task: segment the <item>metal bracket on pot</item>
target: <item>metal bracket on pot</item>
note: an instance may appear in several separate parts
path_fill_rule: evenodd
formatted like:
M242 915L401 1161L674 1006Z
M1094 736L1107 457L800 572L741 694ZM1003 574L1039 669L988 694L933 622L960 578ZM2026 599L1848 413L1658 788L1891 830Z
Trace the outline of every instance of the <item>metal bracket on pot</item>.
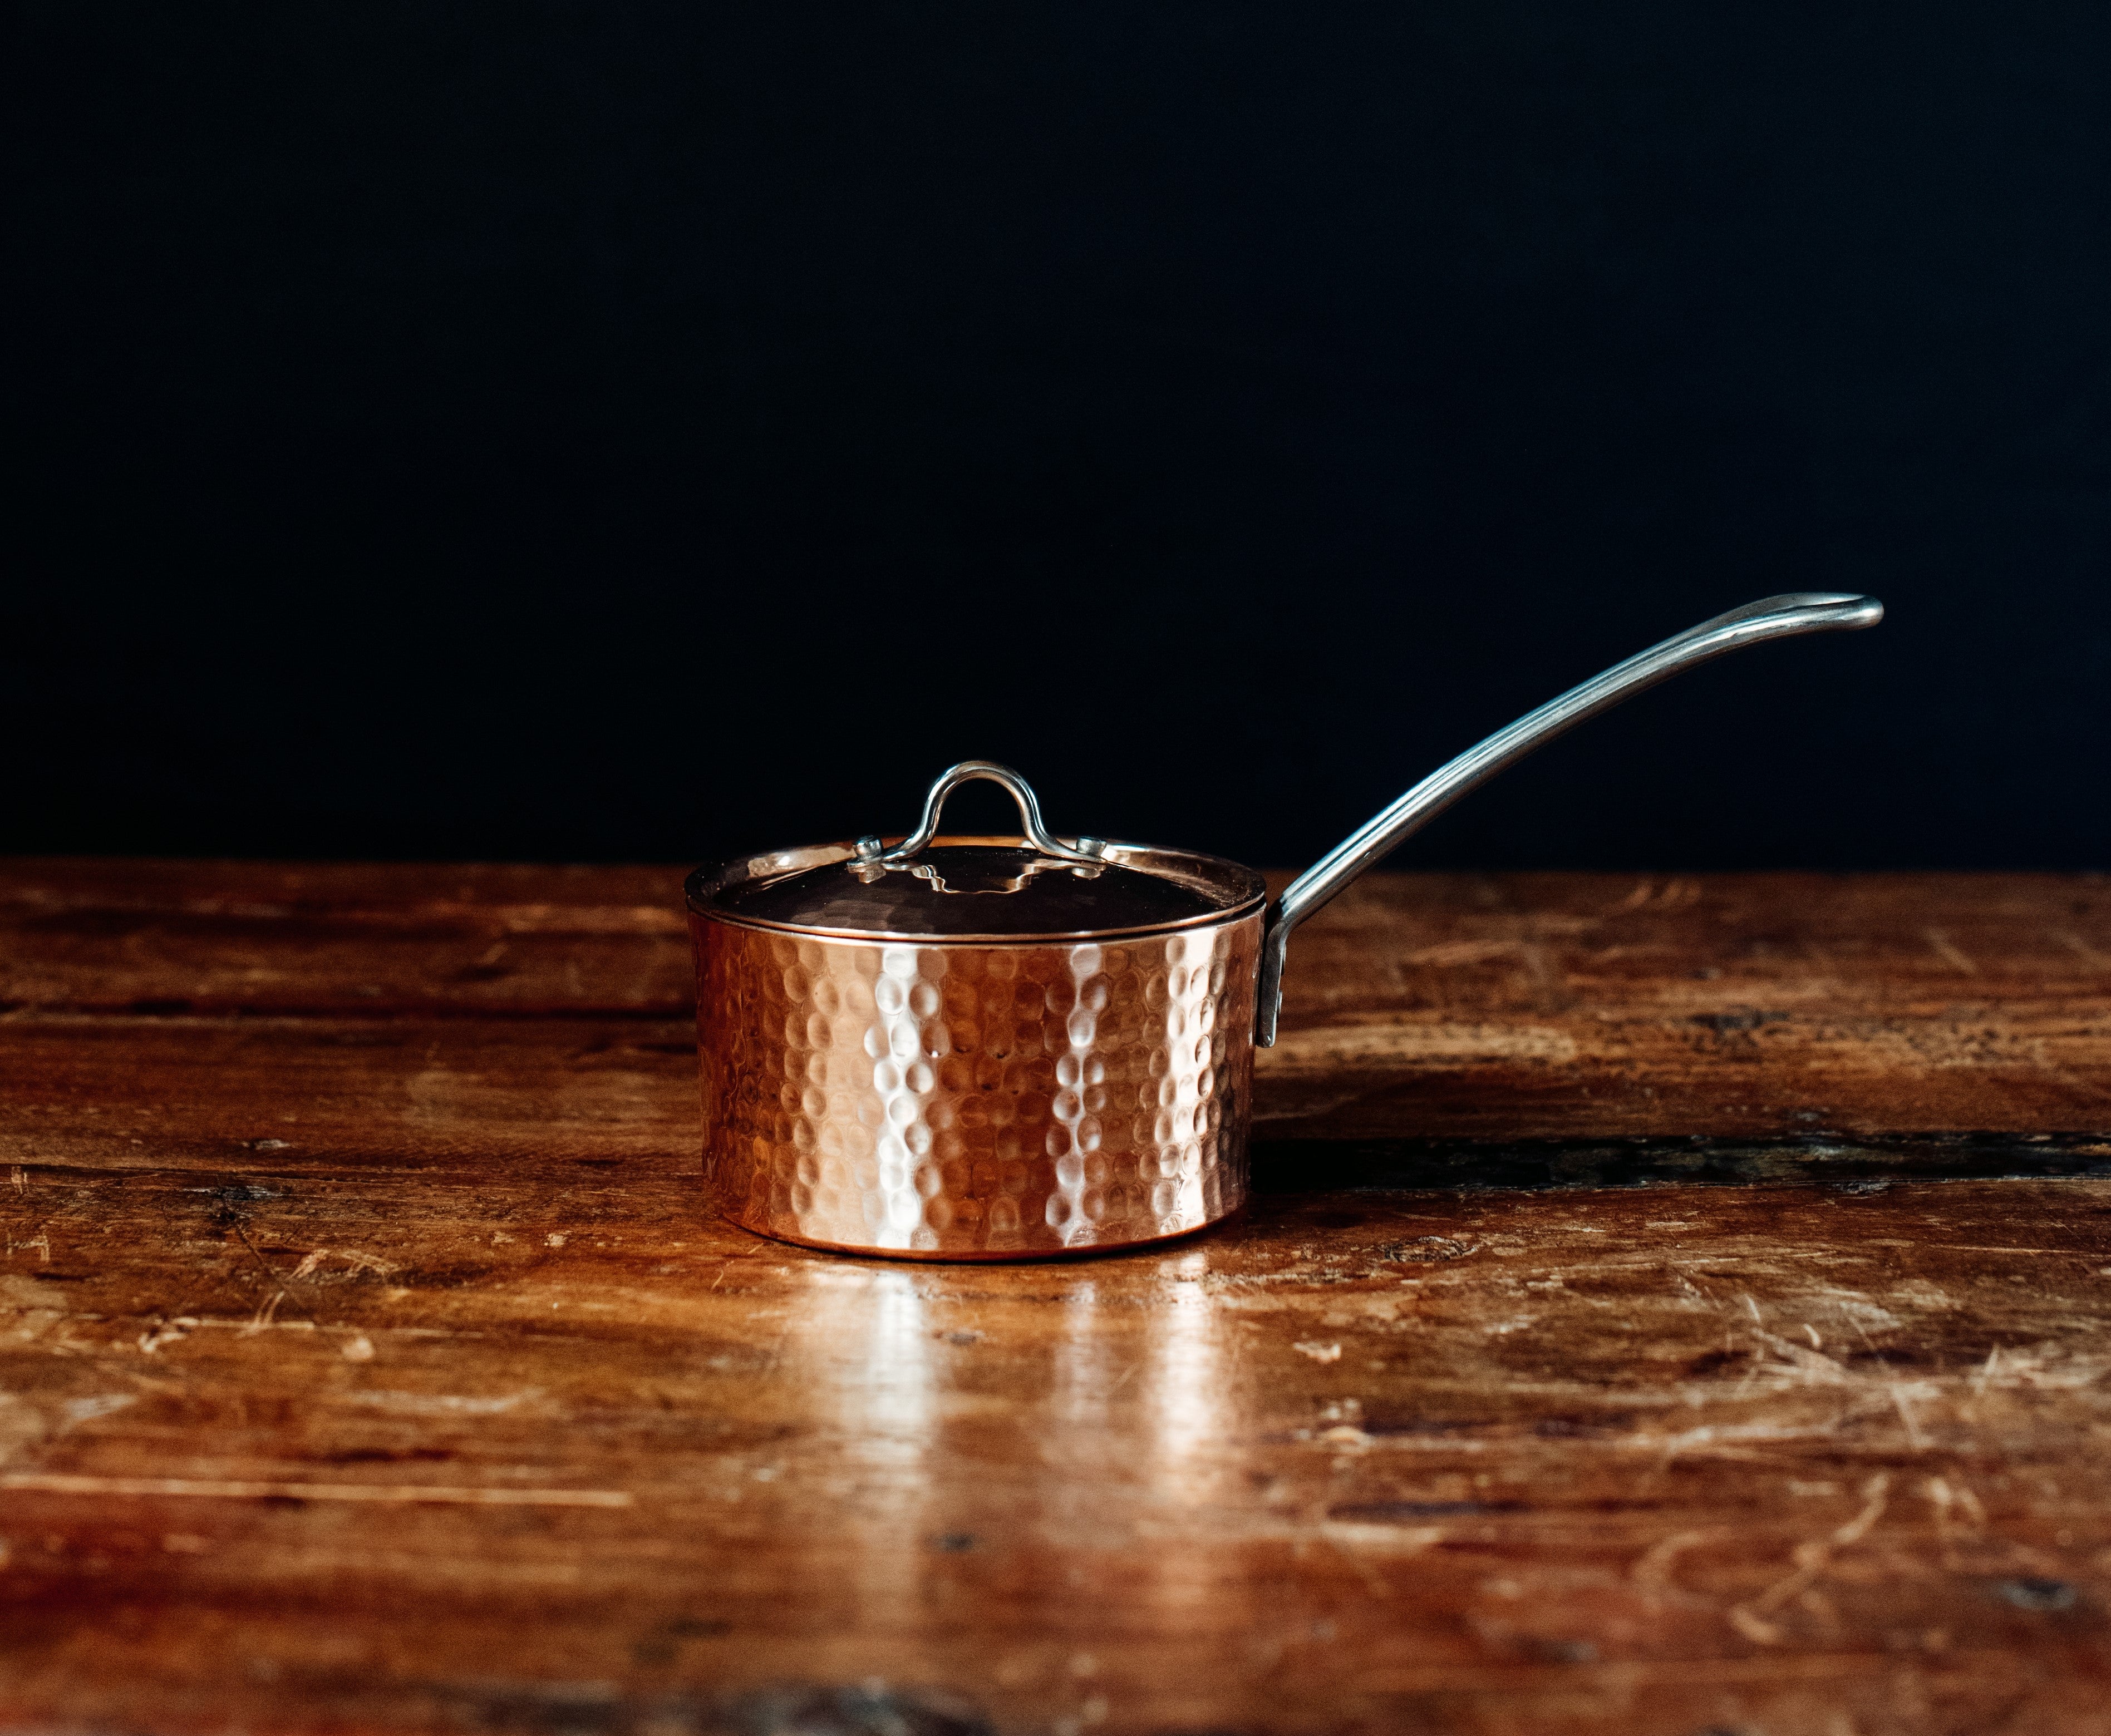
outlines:
M1386 854L1455 801L1555 736L1667 678L1725 653L1771 639L1818 631L1858 629L1875 625L1883 619L1883 605L1875 598L1848 594L1789 593L1759 600L1699 624L1631 658L1573 688L1471 748L1420 782L1292 883L1269 910L1262 947L1256 1017L1256 1043L1273 1046L1281 1004L1282 979L1290 933Z
M996 782L1011 795L1019 809L1023 839L1042 854L1059 863L1080 865L1096 871L1105 867L1105 840L1081 835L1073 845L1064 842L1046 830L1034 792L1019 773L994 762L973 760L959 763L942 773L929 789L918 829L892 850L884 849L883 838L870 834L855 841L855 863L881 869L902 867L930 844L936 834L945 799L961 783L978 779Z

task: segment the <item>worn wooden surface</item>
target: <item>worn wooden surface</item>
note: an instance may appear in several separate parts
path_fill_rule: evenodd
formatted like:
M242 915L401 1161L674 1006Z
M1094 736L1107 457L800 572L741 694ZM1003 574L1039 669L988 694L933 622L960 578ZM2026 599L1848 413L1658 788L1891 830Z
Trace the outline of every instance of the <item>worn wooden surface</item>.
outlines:
M1298 936L1285 1043L1263 1061L1258 1205L1220 1232L1162 1253L1019 1268L906 1267L808 1254L719 1226L699 1198L686 951L672 870L0 863L0 1722L36 1731L1065 1732L2043 1733L2111 1729L2111 884L2095 878L1401 877L1369 882Z

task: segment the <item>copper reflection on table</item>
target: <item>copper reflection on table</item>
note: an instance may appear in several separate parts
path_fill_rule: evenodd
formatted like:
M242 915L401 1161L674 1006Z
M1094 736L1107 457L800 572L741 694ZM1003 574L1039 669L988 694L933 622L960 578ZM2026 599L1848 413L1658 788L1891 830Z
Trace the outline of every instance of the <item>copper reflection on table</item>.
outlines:
M788 1328L779 1355L810 1371L810 1389L831 1413L831 1476L878 1495L901 1550L878 1552L900 1566L983 1530L990 1503L1056 1541L1077 1543L1079 1529L1114 1527L1109 1543L1136 1543L1160 1516L1210 1503L1238 1431L1231 1419L1224 1317L1208 1294L1206 1249L1185 1248L1135 1255L1118 1274L1096 1263L1058 1268L1055 1293L1016 1294L1009 1283L942 1278L933 1271L869 1262L807 1267L801 1317ZM982 1489L978 1499L961 1504L963 1466L1015 1460L1020 1427L1031 1427L1040 1475ZM1044 1318L1052 1302L1060 1323L1032 1341L1025 1356L992 1359L1022 1312ZM888 1568L857 1595L898 1596L901 1573ZM1139 1275L1149 1306L1137 1307Z

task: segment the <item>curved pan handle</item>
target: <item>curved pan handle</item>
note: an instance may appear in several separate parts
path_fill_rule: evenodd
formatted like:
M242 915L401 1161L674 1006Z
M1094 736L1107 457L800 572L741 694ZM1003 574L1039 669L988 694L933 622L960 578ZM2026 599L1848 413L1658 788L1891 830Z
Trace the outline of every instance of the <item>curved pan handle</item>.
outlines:
M1456 800L1564 731L1673 674L1732 650L1776 638L1819 631L1859 629L1882 620L1883 605L1873 597L1832 593L1790 593L1760 600L1710 619L1632 657L1570 690L1473 747L1423 779L1292 883L1270 911L1261 955L1255 1038L1260 1046L1273 1046L1281 1004L1282 977L1291 932L1383 856Z

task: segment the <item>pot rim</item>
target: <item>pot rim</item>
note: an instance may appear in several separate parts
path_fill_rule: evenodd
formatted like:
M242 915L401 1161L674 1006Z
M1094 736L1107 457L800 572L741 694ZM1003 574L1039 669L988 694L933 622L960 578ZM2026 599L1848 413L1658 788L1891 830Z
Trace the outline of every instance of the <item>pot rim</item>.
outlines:
M1204 883L1233 898L1225 907L1169 922L1033 932L929 934L779 922L727 911L711 904L713 895L746 881L795 873L858 858L856 843L847 841L726 859L698 866L684 880L687 908L697 917L728 925L797 936L880 945L1026 946L1136 938L1222 925L1258 914L1268 900L1267 885L1260 872L1227 858L1191 850L1109 841L1103 848L1105 861L1149 873ZM934 846L1010 845L1015 839L976 835L950 835L930 841Z

